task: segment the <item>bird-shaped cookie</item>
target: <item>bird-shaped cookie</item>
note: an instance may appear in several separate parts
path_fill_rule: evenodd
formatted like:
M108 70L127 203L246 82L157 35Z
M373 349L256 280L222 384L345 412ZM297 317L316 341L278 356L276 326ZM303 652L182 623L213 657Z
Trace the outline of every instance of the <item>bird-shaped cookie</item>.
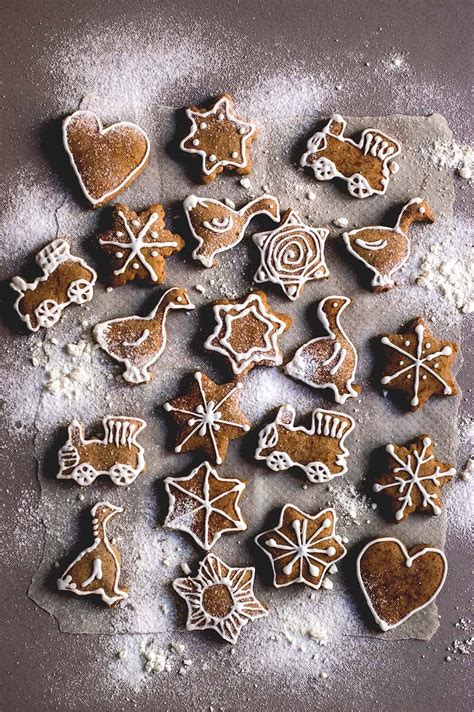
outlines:
M96 504L91 510L94 541L93 545L82 551L78 556L68 567L62 576L57 581L57 586L60 591L70 591L80 596L91 595L100 595L103 601L111 608L122 600L128 598L128 593L119 587L121 570L121 556L116 546L109 540L106 529L107 524L115 514L123 512L122 508L105 501Z
M114 359L125 364L126 368L123 374L123 378L130 383L135 384L149 382L151 378L148 368L158 359L166 345L166 317L169 309L195 309L185 290L175 287L167 290L151 313L145 317L132 316L103 322L96 325L93 332L95 338L99 345Z
M329 335L316 338L302 345L296 352L293 358L285 367L286 373L292 377L305 383L315 388L329 388L333 390L336 402L342 404L348 397L357 397L361 389L359 385L354 385L355 373L357 365L357 354L354 346L342 328L339 319L342 312L351 302L349 298L342 296L328 296L319 303L317 313L319 319L327 331Z
M370 226L343 233L343 238L349 252L366 265L374 274L371 282L372 290L378 292L390 290L396 285L392 275L401 268L408 258L410 251L410 242L407 234L410 226L413 222L419 221L432 223L436 221L433 212L427 202L420 198L414 198L407 203L401 211L396 224L393 228L381 226Z

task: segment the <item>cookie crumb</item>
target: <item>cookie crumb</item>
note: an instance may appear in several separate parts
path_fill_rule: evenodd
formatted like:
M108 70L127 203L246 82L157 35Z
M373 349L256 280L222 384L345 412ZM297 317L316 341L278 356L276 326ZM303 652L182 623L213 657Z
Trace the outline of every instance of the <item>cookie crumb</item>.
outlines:
M246 177L242 178L241 178L239 182L241 186L247 189L249 189L251 184L250 179Z
M348 226L349 222L347 218L343 217L340 217L333 220L333 224L338 227L344 228Z

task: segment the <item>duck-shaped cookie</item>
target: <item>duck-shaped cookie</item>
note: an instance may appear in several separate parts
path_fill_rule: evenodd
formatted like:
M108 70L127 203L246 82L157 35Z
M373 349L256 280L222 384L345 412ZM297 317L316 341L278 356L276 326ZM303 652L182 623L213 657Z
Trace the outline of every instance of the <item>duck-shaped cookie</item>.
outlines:
M292 360L285 367L286 373L292 377L305 383L315 388L329 388L333 390L336 402L342 404L348 397L357 397L361 389L359 385L354 385L355 373L357 365L357 354L354 346L342 328L339 320L341 313L352 300L343 296L328 296L319 303L317 313L319 319L327 331L329 335L316 338L301 346L296 352Z
M114 359L125 364L126 368L123 374L123 378L130 383L135 384L149 382L151 378L148 368L156 361L163 351L166 344L166 319L169 309L194 309L194 305L190 301L185 290L175 287L167 290L151 313L145 317L132 316L103 322L96 325L93 332L95 338L99 345Z
M128 598L128 592L120 588L121 560L120 553L115 545L109 540L106 529L107 523L115 514L123 512L123 509L105 501L96 504L91 510L94 541L93 545L82 551L57 581L57 586L60 591L70 591L80 596L93 595L100 595L104 603L110 607L114 606L122 600Z
M436 221L433 212L427 202L420 198L413 198L403 208L394 227L374 226L366 227L343 233L343 238L349 252L366 265L374 274L371 283L372 289L377 292L391 290L396 284L393 278L394 273L400 269L408 258L410 251L410 242L407 234L410 226L413 222L419 221L432 223Z
M200 260L205 267L212 267L215 263L215 257L218 253L226 251L236 245L242 240L246 228L251 219L258 214L268 215L275 222L280 221L280 210L278 200L273 196L264 194L248 203L239 210L234 210L224 203L215 199L200 198L192 194L186 198L183 205L190 229L198 244L192 254L193 259Z

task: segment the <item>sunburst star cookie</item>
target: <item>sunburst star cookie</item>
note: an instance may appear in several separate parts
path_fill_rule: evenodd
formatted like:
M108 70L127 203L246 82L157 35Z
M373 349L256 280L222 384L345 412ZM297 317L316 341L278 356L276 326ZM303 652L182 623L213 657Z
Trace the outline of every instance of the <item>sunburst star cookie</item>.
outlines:
M250 146L257 137L258 131L255 123L242 120L235 112L232 97L228 94L224 94L208 109L192 107L187 109L186 113L191 123L190 133L180 142L180 148L185 152L198 155L201 160L202 179L204 183L211 183L224 169L232 170L241 175L249 174L253 165L250 156Z

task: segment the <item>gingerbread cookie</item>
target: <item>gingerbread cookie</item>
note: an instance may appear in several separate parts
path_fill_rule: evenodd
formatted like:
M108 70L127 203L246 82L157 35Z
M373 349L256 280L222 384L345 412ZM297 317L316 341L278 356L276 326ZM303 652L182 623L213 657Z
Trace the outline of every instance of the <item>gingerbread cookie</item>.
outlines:
M258 283L269 281L279 285L289 299L296 300L307 281L322 279L329 276L329 271L326 264L324 254L325 241L329 233L327 229L308 227L293 210L289 210L284 213L281 224L274 230L253 235L253 240L260 250L261 264L253 280Z
M281 511L280 520L276 528L259 534L255 539L256 543L267 555L271 561L274 574L274 586L278 588L288 586L294 583L303 583L314 589L319 589L329 567L344 557L348 553L335 534L336 514L333 508L326 509L313 516L306 514L292 504L286 504Z
M210 553L200 562L197 576L177 579L173 582L173 588L186 602L188 609L188 616L186 626L187 631L213 629L226 641L235 644L243 627L250 621L269 615L267 609L256 599L253 590L255 571L254 567L234 568L228 566L214 554Z
M343 179L347 184L348 191L351 196L362 199L375 194L384 195L388 186L391 172L396 172L398 166L393 160L400 152L400 143L371 127L362 132L359 144L343 136L347 123L340 114L334 114L324 128L313 135L307 143L307 150L301 158L301 165L311 167L317 180L328 181L336 177Z
M97 274L84 260L71 254L69 244L63 239L55 239L41 250L36 256L36 262L44 273L29 284L21 277L17 276L13 277L10 285L18 294L14 307L22 320L30 331L36 332L41 328L48 328L55 324L61 317L63 310L70 304L84 304L93 298L93 289L97 279Z
M355 374L358 360L355 348L340 324L340 316L351 300L343 296L328 296L319 303L317 313L319 319L327 331L329 335L316 338L301 346L296 352L292 360L286 364L285 370L288 375L309 385L314 388L332 388L336 402L342 404L350 397L357 397L361 390L360 386L354 384Z
M209 198L200 198L194 195L188 196L183 203L184 209L192 235L199 242L192 254L193 259L200 261L206 267L213 267L216 263L215 258L217 254L229 250L242 240L247 226L253 217L263 214L268 215L273 221L280 221L280 210L278 200L270 195L265 194L252 200L238 210L229 207L223 202Z
M433 441L428 435L422 435L405 447L392 444L386 446L387 457L386 470L378 476L377 480L373 487L374 492L383 492L389 500L396 521L401 521L405 519L416 510L435 515L441 514L442 501L440 496L441 488L455 476L456 470L452 466L435 459L433 452Z
M169 310L176 309L194 309L194 305L190 301L185 290L175 287L166 291L161 297L157 305L147 317L132 316L115 319L97 324L94 328L93 335L98 343L114 360L125 364L126 369L123 374L123 378L130 383L135 384L150 382L152 375L148 370L156 361L164 350L166 343L166 320Z
M68 427L68 439L58 453L59 469L56 479L72 479L81 486L87 486L93 483L99 475L107 475L115 485L124 486L130 485L145 468L144 449L137 441L137 436L146 426L145 421L137 418L120 417L108 415L102 420L104 435L102 439L95 438L90 440L85 439L83 425L75 419Z
M60 591L69 591L79 596L98 595L107 606L112 607L128 597L127 590L120 587L121 565L121 556L117 547L108 537L106 526L110 519L118 513L124 512L122 508L105 501L97 503L91 510L94 543L79 554L57 581L57 586Z
M81 110L67 117L63 122L63 143L84 195L94 208L105 205L135 180L143 170L148 160L150 149L149 139L144 131L136 124L123 121L104 128L100 119L94 112Z
M164 220L165 212L161 204L152 204L147 210L137 213L123 204L118 203L113 207L112 228L98 237L99 245L110 259L113 269L111 279L112 286L117 287L135 279L146 281L152 284L162 284L164 280L165 258L181 250L185 244L180 235L172 233L166 229Z
M408 402L412 412L422 407L432 395L456 395L458 391L456 382L451 372L452 366L457 354L458 347L455 343L438 339L434 337L426 321L420 317L408 324L403 332L395 334L385 334L381 339L386 359L386 363L381 382L383 386L389 390L400 391Z
M343 233L343 238L349 252L366 265L374 274L371 282L372 290L378 292L390 290L397 284L392 277L406 262L410 253L410 242L407 234L410 226L413 222L424 222L435 223L435 217L428 203L420 198L414 198L406 204L399 215L397 222L394 228L375 226L361 228Z
M256 460L264 460L269 468L275 471L283 471L295 467L302 470L310 481L316 483L326 482L347 472L347 458L349 453L344 443L347 436L354 428L354 420L349 416L338 412L319 409L313 410L310 428L295 425L296 410L290 405L280 406L276 419L260 431L255 456Z
M271 311L265 292L256 291L249 294L245 299L237 300L220 300L214 304L214 313L217 324L213 333L206 341L204 345L206 349L220 353L228 359L235 375L240 376L249 372L255 365L268 366L281 365L283 358L278 343L278 337L290 327L292 321L288 316Z
M189 133L180 143L180 148L185 152L199 155L201 159L202 180L205 184L212 182L224 169L234 171L240 175L248 175L253 165L249 155L251 145L258 135L257 126L251 122L245 122L235 114L232 97L228 94L224 94L208 109L192 107L187 109L186 114L191 122L191 127Z
M447 573L447 561L445 555L441 550L421 544L414 547L408 551L402 542L394 538L386 537L371 541L362 550L357 559L357 577L370 610L376 622L383 631L395 628L431 603L439 593L445 581Z
M221 478L208 462L204 462L187 476L179 478L166 477L164 481L169 498L169 510L164 525L172 529L184 531L191 535L198 545L208 552L224 533L231 533L245 530L247 526L242 517L239 501L247 483L239 479Z
M233 381L225 384L217 384L204 374L198 371L194 374L195 382L187 394L164 404L164 408L172 414L178 426L179 430L175 452L188 452L192 450L199 449L218 464L223 463L230 441L241 436L250 429L250 425L239 409L238 405L242 383Z

